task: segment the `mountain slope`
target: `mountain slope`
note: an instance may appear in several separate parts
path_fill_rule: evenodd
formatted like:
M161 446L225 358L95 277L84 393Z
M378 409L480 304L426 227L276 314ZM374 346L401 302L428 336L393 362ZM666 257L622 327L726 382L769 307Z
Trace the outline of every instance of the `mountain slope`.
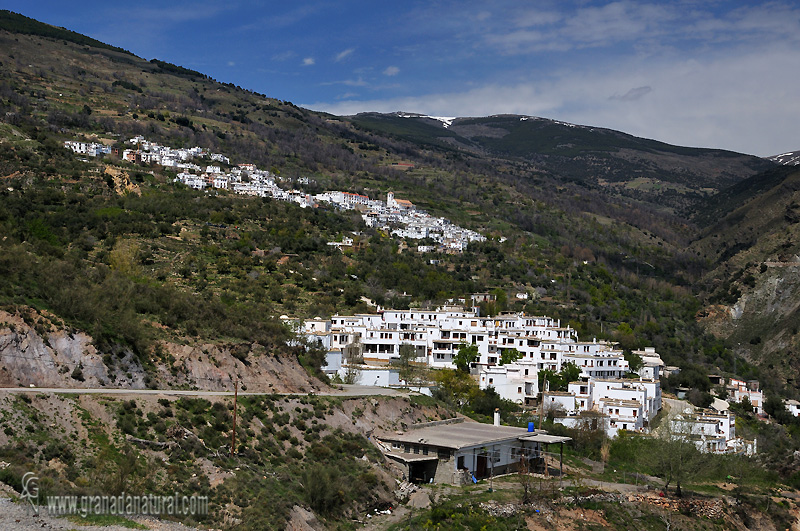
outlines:
M763 383L776 392L785 384L795 388L799 383L796 376L800 367L800 284L798 274L800 270L800 170L793 166L780 168L746 180L721 193L717 201L697 216L708 224L700 238L690 246L713 264L705 277L710 305L702 314L707 327L736 345L740 352L761 365L770 376Z
M457 118L444 120L406 113L379 114L365 113L350 118L358 125L428 145L529 162L538 170L581 185L607 189L619 194L650 202L682 207L699 198L731 185L742 179L769 168L774 164L763 159L721 150L679 147L636 137L612 130L571 124L542 118L512 115L502 115L479 118Z

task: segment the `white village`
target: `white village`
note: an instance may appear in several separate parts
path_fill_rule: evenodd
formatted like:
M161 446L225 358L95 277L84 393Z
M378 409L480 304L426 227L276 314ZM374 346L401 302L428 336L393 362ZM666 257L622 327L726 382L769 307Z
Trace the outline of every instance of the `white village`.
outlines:
M326 371L333 376L367 386L406 387L425 393L430 393L428 381L403 381L398 364L402 345L410 345L414 350L413 364L435 370L455 368L454 359L462 347L475 346L478 353L468 368L482 389L493 388L500 397L523 405L536 406L542 414L551 416L556 423L573 428L591 425L593 429L601 429L612 439L621 431L648 433L654 418L662 409L661 380L667 369L657 352L652 348L632 352L642 362L637 373L632 373L623 351L615 344L599 340L581 341L575 330L550 317L536 317L518 313L505 313L495 316L481 316L476 301L482 294L476 294L469 309L459 305L447 306L432 310L380 310L376 313L308 320L299 325L305 336L327 351ZM756 451L755 441L736 437L735 415L728 410L728 401L716 400L713 409L681 412L670 420L672 436L692 441L703 452L753 455ZM762 395L750 382L730 380L730 401L741 401L746 397L757 410L761 407ZM549 389L542 372L557 373L573 365L580 375L563 390ZM503 363L512 348L515 360Z
M224 172L220 164L231 165L228 156L209 152L200 147L184 148L170 148L147 140L143 137L137 136L125 142L134 146L117 154L121 159L132 163L155 164L178 171L175 181L197 190L227 190L237 194L271 198L298 204L302 208L314 208L325 205L344 210L355 210L360 212L366 226L382 230L398 239L433 240L434 244L415 246L419 253L436 252L459 253L464 251L470 242L487 240L481 233L454 225L447 219L429 215L407 200L395 198L393 193L389 192L385 201L360 194L341 191L329 191L313 196L296 189L285 190L277 184L282 178L251 164L239 164ZM111 147L95 142L65 141L63 146L80 155L95 157L113 154ZM342 249L353 245L353 239L345 236L341 241L329 242L333 246ZM202 166L192 161L203 158L218 163ZM309 178L297 179L302 184L308 184Z

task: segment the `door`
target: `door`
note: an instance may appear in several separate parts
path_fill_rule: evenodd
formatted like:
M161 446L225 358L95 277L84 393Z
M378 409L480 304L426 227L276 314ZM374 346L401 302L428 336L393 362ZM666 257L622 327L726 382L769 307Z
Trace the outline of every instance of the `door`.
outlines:
M487 477L487 455L477 455L477 462L475 474L475 478L479 479Z

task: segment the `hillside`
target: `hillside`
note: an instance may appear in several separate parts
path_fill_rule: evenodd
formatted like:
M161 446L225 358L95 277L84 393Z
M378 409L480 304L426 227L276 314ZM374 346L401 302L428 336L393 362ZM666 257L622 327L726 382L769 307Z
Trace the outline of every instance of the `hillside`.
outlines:
M501 115L482 118L457 118L444 120L406 113L381 114L365 113L351 118L358 125L418 143L528 163L539 173L556 176L561 180L681 210L702 198L772 166L770 162L760 158L719 150L678 147L607 129L572 124L529 116Z
M703 313L703 320L711 330L737 345L737 350L752 360L757 360L765 370L765 385L777 393L786 384L792 393L796 393L800 340L797 329L800 324L800 286L797 282L797 273L800 266L800 173L795 166L787 166L744 181L721 193L717 201L699 212L698 219L708 224L697 241L691 246L714 264L704 278L711 305Z
M792 152L789 152L773 156L768 158L773 161L779 164L786 165L796 165L800 164L800 151L796 151Z
M88 332L103 349L132 348L143 358L160 340L181 341L212 337L279 348L284 331L270 319L253 322L256 315L305 317L368 310L361 296L381 305L433 304L474 292L499 289L512 296L508 308L555 315L573 323L582 334L609 338L623 322L634 331L634 342L655 341L667 358L679 362L686 345L667 340L664 330L691 329L695 303L687 290L701 264L683 248L691 233L684 219L664 211L660 204L621 196L601 187L588 188L554 172L542 172L520 159L477 156L368 131L356 122L310 112L157 60L147 61L118 50L50 35L50 26L33 33L25 20L26 33L0 31L0 105L5 120L0 126L0 172L5 178L3 209L5 279L3 298L11 314L30 306L54 314L66 324ZM62 140L87 139L118 147L135 134L171 147L198 146L231 157L231 163L253 163L310 192L338 188L382 198L390 189L424 209L493 238L461 255L445 255L437 266L415 252L402 252L396 243L348 214L329 211L308 212L289 205L225 194L212 196L172 186L173 170L127 163L115 158L85 161L61 147ZM346 235L356 235L367 244L363 252L344 254L324 244ZM124 304L108 305L104 293L119 293ZM66 281L52 283L53 271L70 271ZM537 295L525 302L512 298L517 290ZM392 162L413 162L412 170L397 171ZM649 297L655 286L666 298ZM297 184L296 177L309 177L308 185ZM692 339L702 350L704 339Z

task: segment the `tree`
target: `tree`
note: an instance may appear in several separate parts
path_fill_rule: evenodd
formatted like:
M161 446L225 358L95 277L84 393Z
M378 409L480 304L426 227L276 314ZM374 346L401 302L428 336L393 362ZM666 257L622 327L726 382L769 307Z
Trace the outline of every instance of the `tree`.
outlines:
M501 350L500 363L501 366L518 360L522 358L524 355L515 348Z
M560 372L561 383L560 390L567 390L569 383L577 380L580 378L581 370L575 363L570 362L563 365Z
M467 372L461 370L445 369L435 371L434 379L438 387L435 396L440 399L461 409L481 392L477 383Z
M408 343L402 343L399 349L399 359L393 363L399 368L399 376L401 380L405 381L408 386L420 386L428 380L428 371L427 367L417 365L413 363L417 356L417 352L415 347Z
M416 350L414 346L408 343L402 343L399 348L399 358L395 364L400 368L401 374L401 379L403 376L403 371L408 370L411 366L411 362L417 357Z
M675 420L664 424L658 438L654 439L654 449L646 455L656 476L662 477L665 481L665 490L673 481L676 486L676 493L678 497L682 496L681 485L698 474L702 461L702 457L692 438L692 424L688 422L679 420Z
M342 349L343 358L341 363L345 364L345 374L343 380L345 384L351 384L355 383L360 379L361 373L360 367L363 362L363 350L359 335L356 335L354 340Z
M567 391L569 383L578 380L582 369L572 362L563 365L560 371L556 372L550 369L546 369L539 371L538 375L539 381L539 389L545 389L544 382L549 382L549 391Z
M623 355L625 360L628 361L629 365L630 372L638 374L639 370L643 367L643 361L641 356L631 351L624 351Z
M470 364L478 360L478 345L472 345L462 344L457 354L453 358L453 363L459 371L468 373L470 369Z
M557 390L560 384L560 379L558 374L556 371L549 369L544 369L539 371L538 372L538 386L540 390L544 391L545 389L552 390ZM545 382L549 382L549 388L545 386Z

